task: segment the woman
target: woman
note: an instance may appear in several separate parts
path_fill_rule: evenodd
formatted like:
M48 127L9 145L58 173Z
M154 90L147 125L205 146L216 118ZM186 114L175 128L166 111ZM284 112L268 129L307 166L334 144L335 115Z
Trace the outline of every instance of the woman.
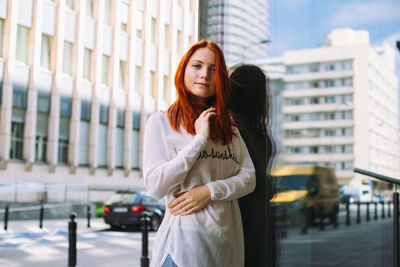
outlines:
M236 68L232 73L230 77L231 87L231 95L229 101L229 106L233 113L236 120L240 126L240 132L247 147L255 167L256 175L256 182L257 186L254 192L239 199L239 204L242 216L245 246L245 266L250 267L255 266L259 267L268 266L275 266L276 253L276 249L273 218L272 210L269 201L272 197L271 186L270 182L267 178L267 169L268 163L272 161L272 156L273 146L267 130L268 116L268 93L266 76L260 68L254 65L243 65Z
M215 43L202 40L191 47L182 58L175 75L175 84L178 96L176 101L170 106L167 112L159 112L152 115L146 125L144 140L144 179L147 190L156 198L166 198L168 205L164 219L157 233L155 242L152 249L152 266L204 267L223 266L243 267L244 263L244 249L241 217L237 199L253 191L255 187L254 167L244 143L232 119L227 107L227 100L229 96L229 81L223 53Z

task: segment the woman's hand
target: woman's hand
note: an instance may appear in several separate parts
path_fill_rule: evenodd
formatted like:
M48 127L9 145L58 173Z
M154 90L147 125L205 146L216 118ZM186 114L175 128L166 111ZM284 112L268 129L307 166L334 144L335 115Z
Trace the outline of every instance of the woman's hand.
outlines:
M191 214L200 210L207 206L211 200L211 195L209 189L207 185L200 185L202 186L197 186L193 188L169 203L168 206L172 215L176 216L179 215L185 216Z
M195 128L196 134L200 134L209 139L210 133L210 127L209 120L211 117L216 115L216 111L215 107L212 107L202 112L198 118L195 122Z

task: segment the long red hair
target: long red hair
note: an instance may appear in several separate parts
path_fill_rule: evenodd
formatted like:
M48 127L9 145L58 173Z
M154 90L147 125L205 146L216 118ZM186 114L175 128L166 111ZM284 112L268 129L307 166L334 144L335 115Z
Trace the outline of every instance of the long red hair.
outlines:
M170 125L175 131L180 132L181 125L189 134L195 135L195 122L199 116L203 111L211 106L215 106L217 115L210 120L210 136L211 140L222 145L227 145L231 143L234 134L232 128L233 123L227 105L227 101L230 94L230 86L228 74L222 50L214 43L206 40L201 40L189 48L189 49L182 58L179 64L176 72L174 81L177 92L177 99L169 108L167 113ZM216 58L214 77L214 81L216 92L215 96L210 97L208 101L208 106L199 101L189 90L185 85L184 80L185 70L190 58L197 49L205 47L215 52Z

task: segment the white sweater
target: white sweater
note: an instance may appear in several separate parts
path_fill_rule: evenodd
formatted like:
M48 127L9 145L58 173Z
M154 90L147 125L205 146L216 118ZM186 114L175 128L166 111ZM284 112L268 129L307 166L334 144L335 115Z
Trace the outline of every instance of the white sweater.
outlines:
M144 138L144 159L143 165L145 186L151 195L158 199L166 197L166 203L170 203L174 198L174 193L187 191L198 185L208 185L211 195L211 202L202 210L187 216L173 216L167 208L165 216L156 236L152 251L151 266L161 266L169 254L178 267L221 267L225 266L234 267L242 267L244 263L244 246L241 216L237 199L253 191L255 187L255 170L247 149L236 128L235 132L239 137L234 136L231 144L227 146L222 146L206 139L203 135L190 135L182 128L179 133L171 128L166 113L159 112L152 115L147 121Z

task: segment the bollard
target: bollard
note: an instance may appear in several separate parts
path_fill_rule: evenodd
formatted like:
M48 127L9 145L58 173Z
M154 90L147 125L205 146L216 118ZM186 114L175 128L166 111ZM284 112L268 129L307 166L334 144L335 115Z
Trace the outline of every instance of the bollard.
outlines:
M325 226L324 223L324 218L322 214L323 214L323 210L324 208L322 205L320 208L321 213L321 217L319 223L319 230L322 231L323 231Z
M357 205L357 223L358 225L361 221L360 216L360 203L358 200Z
M374 219L377 220L378 219L378 215L377 202L374 203L375 209Z
M69 234L68 232L69 237L69 241L68 260L68 267L75 267L76 265L77 259L76 238L77 223L76 222L74 219L76 218L76 214L75 212L71 212L70 215L70 221L68 225Z
M387 202L388 206L388 216L390 219L391 215L391 202L389 201Z
M87 205L87 228L90 228L91 211L91 209L90 205L91 204Z
M351 223L350 222L350 213L349 208L349 204L347 201L346 206L346 224L348 227Z
M8 205L7 204L5 208L4 221L4 230L7 231L8 227L8 223L9 209Z
M142 252L141 263L141 267L149 267L148 248L148 223L150 220L149 216L148 218L146 211L145 213L144 211L141 217L141 221L142 239Z
M381 212L382 210L381 218L384 219L385 217L385 213L384 202L381 202L382 207Z
M369 211L370 202L367 202L366 206L367 204L367 206L366 221L369 222L370 220L370 209Z
M43 226L44 212L44 208L42 203L41 206L39 216L39 227L41 230Z

